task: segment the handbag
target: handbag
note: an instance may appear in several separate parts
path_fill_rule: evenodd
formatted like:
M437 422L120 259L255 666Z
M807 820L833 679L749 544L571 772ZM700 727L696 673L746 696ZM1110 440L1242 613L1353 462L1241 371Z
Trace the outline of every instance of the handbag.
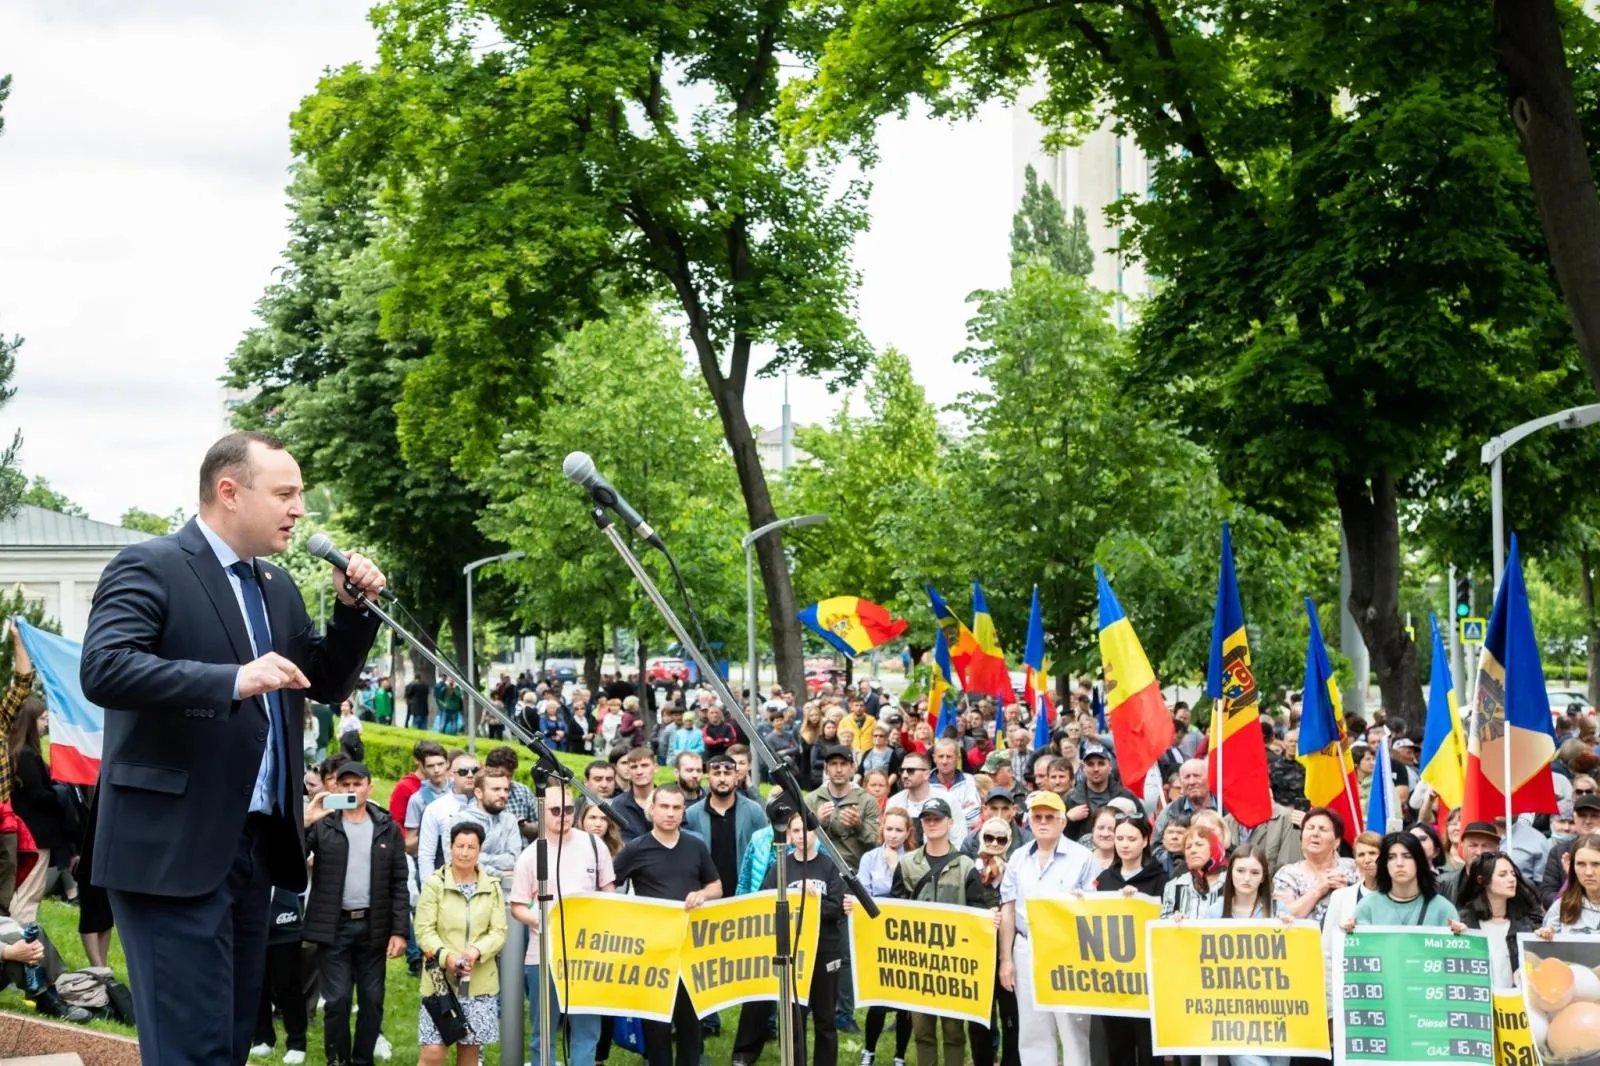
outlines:
M457 1044L471 1033L457 995L434 958L426 960L426 970L433 984L433 992L422 997L421 1004L432 1020L440 1035L441 1041L446 1047Z

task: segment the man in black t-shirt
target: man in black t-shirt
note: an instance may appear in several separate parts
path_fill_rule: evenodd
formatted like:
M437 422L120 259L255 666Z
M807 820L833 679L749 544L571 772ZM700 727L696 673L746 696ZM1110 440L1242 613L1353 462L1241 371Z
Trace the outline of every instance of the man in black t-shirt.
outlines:
M630 882L636 895L648 898L683 901L687 911L722 896L722 882L709 848L700 839L680 831L685 808L682 788L672 783L655 788L647 809L652 825L651 831L630 841L616 856L614 864L616 882ZM644 1021L647 1066L699 1066L704 1043L700 1023L684 986L679 982L672 1023Z

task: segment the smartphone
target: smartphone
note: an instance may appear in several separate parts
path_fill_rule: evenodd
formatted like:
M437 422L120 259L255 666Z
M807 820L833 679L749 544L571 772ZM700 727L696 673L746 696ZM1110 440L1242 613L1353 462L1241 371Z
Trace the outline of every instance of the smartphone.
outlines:
M324 794L323 805L325 810L353 810L357 807L358 797L353 793L330 793Z

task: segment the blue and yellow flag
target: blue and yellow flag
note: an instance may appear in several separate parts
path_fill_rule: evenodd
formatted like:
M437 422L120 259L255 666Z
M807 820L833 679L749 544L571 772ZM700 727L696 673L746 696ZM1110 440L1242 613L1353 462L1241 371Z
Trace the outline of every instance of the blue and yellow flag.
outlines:
M1305 667L1303 701L1297 756L1305 769L1304 793L1312 806L1334 810L1344 822L1344 839L1353 842L1362 830L1363 822L1354 765L1345 743L1346 731L1341 699L1320 629L1315 604L1308 596L1305 601L1310 625Z
M1450 666L1436 616L1430 612L1432 643L1428 706L1420 760L1420 777L1434 792L1443 806L1451 810L1461 808L1464 800L1465 754L1466 748Z
M928 717L935 721L934 734L936 739L944 737L946 729L955 724L954 700L949 697L952 689L959 690L959 684L953 668L949 646L942 628L936 628L933 653L934 665L930 687Z

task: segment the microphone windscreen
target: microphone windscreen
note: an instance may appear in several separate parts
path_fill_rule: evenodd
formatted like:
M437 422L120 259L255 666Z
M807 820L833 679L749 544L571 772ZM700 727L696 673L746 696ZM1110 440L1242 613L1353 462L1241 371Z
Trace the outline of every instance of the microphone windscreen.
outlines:
M307 540L306 547L310 554L318 558L327 559L337 551L330 537L325 532L316 532Z
M586 483L593 473L595 468L591 457L586 453L579 451L574 451L567 456L563 463L563 474L570 480L581 485Z

